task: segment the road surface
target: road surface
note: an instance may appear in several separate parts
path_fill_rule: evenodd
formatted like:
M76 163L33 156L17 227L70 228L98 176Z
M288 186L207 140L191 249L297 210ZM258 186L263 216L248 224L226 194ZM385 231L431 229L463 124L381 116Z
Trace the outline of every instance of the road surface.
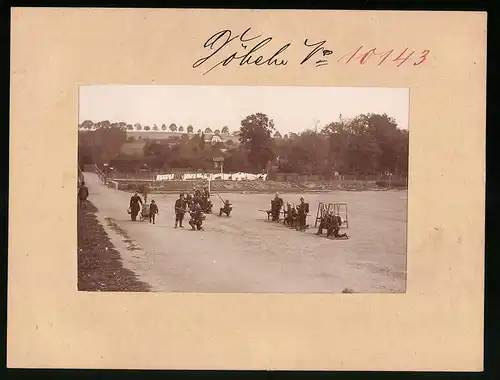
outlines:
M302 194L310 204L311 214L307 221L313 227L318 201L348 202L349 211L349 240L333 240L314 235L315 229L311 228L304 232L298 232L267 220L266 214L257 210L269 208L272 194L220 194L235 206L230 218L207 215L203 231L191 231L186 219L184 229L174 229L174 204L177 194L149 194L148 201L154 198L160 209L155 226L147 222L132 222L126 212L131 194L105 187L94 173L84 173L90 194L89 200L98 208L98 217L108 233L112 242L121 254L124 266L138 275L139 279L151 285L154 291L189 292L233 292L308 293L341 292L347 288L355 292L404 292L406 285L406 229L407 191L351 192L337 191L318 194ZM283 194L284 201L298 202L301 194ZM213 193L214 212L221 207L220 199Z

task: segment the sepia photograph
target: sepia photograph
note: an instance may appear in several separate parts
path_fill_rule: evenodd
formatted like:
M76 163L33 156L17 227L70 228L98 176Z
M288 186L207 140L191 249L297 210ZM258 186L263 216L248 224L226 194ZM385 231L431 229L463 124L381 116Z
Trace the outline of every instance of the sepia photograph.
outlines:
M8 285L7 363L9 368L127 369L132 370L393 371L480 371L484 369L485 214L487 12L419 12L358 10L150 8L13 8L11 12Z
M77 217L78 250L78 291L237 293L405 293L407 272L407 221L409 134L409 88L372 87L245 86L90 85L79 87Z

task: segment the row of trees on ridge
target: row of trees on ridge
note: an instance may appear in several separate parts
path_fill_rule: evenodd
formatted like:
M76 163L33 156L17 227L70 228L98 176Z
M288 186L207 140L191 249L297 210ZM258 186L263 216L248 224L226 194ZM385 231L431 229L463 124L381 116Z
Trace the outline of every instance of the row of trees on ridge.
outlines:
M163 124L159 126L155 124L152 127L147 125L144 126L139 123L133 124L128 124L124 122L111 122L108 120L96 122L89 120L84 120L79 126L79 130L88 130L90 131L102 128L121 128L127 131L161 131L168 132L166 131L191 134L195 133L195 129L191 124L186 127L182 126L178 126L174 123L169 125ZM230 134L228 126L225 126L220 129L213 130L210 128L205 128L202 132L202 129L198 129L196 133L215 134L228 135Z

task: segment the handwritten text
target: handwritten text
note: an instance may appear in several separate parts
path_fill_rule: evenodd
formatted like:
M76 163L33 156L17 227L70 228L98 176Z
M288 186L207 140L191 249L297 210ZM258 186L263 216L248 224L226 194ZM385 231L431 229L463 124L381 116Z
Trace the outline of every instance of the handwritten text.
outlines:
M247 28L242 34L235 34L227 29L219 31L209 37L202 46L209 52L194 62L192 68L204 67L203 76L219 67L225 67L231 64L239 66L251 65L258 67L262 66L283 67L294 63L304 67L313 65L317 68L327 66L331 63L341 64L376 65L393 65L394 67L409 66L417 67L429 61L430 49L411 49L407 47L401 48L382 49L377 47L370 47L360 46L348 51L341 51L329 46L326 39L315 41L308 38L304 39L302 44L293 44L296 53L292 56L292 42L272 47L273 37L265 37L252 31L251 28ZM293 61L288 57L295 57L298 61ZM297 52L301 58L297 59Z
M253 65L258 66L267 65L284 66L288 64L288 61L278 57L292 44L288 43L282 46L267 58L257 53L272 41L272 37L261 39L262 35L249 36L251 28L247 28L241 35L232 36L231 30L223 30L218 32L213 35L204 43L203 47L214 51L208 55L198 60L193 65L194 69L208 62L213 62L215 56L223 56L224 58L213 65L206 71L202 74L204 75L221 65L226 66L235 61L239 61L239 66L248 65ZM244 50L240 53L228 49L240 49L240 46ZM222 50L228 51L233 51L230 55L223 54Z

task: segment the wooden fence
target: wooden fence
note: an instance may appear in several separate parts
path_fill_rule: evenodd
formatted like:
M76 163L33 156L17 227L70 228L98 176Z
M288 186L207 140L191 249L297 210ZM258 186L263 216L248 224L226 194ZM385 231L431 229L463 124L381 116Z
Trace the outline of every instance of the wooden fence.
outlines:
M274 173L268 177L268 179L280 182L309 183L317 183L334 184L347 183L370 182L374 182L387 180L395 181L407 181L407 176L398 176L394 175L390 176L386 175L341 175L330 178L320 175L307 175L295 173Z
M407 186L407 177L399 175L339 175L331 179L321 175L310 175L295 173L278 173L274 172L269 175L268 180L279 182L286 182L300 184L314 184L339 185L376 184L385 187L403 187ZM163 172L134 172L124 173L113 171L106 173L94 164L93 169L99 177L102 182L108 186L118 189L131 190L138 187L145 182L149 183L150 187L163 186L162 181L156 180L158 174L166 174ZM167 187L172 187L172 190L184 191L190 189L195 185L206 184L206 180L180 180L178 177L184 173L176 171L174 180L164 181L172 183ZM84 169L86 172L89 168Z

